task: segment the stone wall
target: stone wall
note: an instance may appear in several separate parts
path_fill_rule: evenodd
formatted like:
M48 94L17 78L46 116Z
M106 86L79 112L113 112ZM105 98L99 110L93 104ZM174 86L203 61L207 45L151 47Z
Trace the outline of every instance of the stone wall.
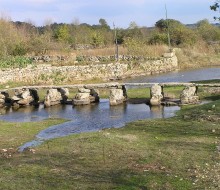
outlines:
M92 63L87 65L59 66L53 66L49 64L40 64L30 65L26 68L8 69L0 70L0 84L2 84L10 81L17 82L23 81L32 84L44 83L45 84L62 83L74 81L79 80L86 80L96 78L100 78L105 80L121 78L137 75L151 74L155 73L166 72L174 70L178 68L178 64L177 57L174 55L166 57L162 57L159 59L143 61L143 62L134 64L132 61L124 63L112 63L106 64Z

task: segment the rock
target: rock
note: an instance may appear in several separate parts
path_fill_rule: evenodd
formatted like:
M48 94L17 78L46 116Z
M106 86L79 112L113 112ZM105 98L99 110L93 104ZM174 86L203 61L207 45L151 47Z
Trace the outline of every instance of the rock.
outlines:
M63 96L69 96L69 89L67 88L60 88L58 89L57 89L61 94Z
M157 98L151 98L150 101L150 105L155 106L157 106L161 104L161 101Z
M19 98L18 96L13 96L12 95L11 100L16 101L18 101L22 99L23 98Z
M85 105L96 102L99 102L99 94L98 90L92 89L83 88L79 88L78 91L80 92L78 92L73 100L73 105Z
M23 105L30 105L30 103L34 101L33 97L32 96L28 96L24 99L22 99L17 102L18 104Z
M60 104L63 99L61 93L57 90L59 89L50 89L47 91L47 95L45 96L44 105L46 107L52 106L55 105Z
M0 94L0 99L5 99L5 95L1 93Z
M4 104L5 103L5 99L0 99L0 104Z
M90 99L89 98L87 99L80 99L82 100L77 99L73 99L73 105L75 106L82 105L86 105L90 104Z
M38 90L32 89L19 89L15 90L15 95L10 99L12 100L14 105L15 105L17 106L13 106L15 107L19 107L19 105L24 106L30 105L34 105L39 102L39 97L37 91ZM18 104L18 106L17 105Z
M199 98L196 94L197 89L196 88L195 86L188 86L184 88L180 96L181 105L182 104L195 104L199 102Z
M150 96L151 94L150 103L152 106L156 106L161 104L161 100L163 99L162 91L162 87L160 85L156 84L152 86L150 90Z
M124 93L122 89L110 89L110 98L109 96L110 105L117 105L123 103L126 99L126 97L124 97Z
M24 92L23 89L16 89L14 92L15 96L22 96L20 95Z
M89 89L83 88L79 88L78 91L80 93L90 93L91 90Z
M90 95L90 93L77 93L75 97L75 99L80 100L85 99L89 99Z
M25 99L30 96L30 91L28 90L26 90L21 93L21 98Z

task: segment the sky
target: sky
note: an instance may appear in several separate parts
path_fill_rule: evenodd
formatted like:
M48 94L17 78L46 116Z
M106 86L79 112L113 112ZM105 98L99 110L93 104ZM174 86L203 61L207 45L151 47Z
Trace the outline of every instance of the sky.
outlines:
M1 17L9 18L14 21L21 21L30 22L38 26L42 26L46 24L55 22L60 23L79 23L98 24L101 17L106 20L109 26L113 27L113 22L117 28L128 28L130 23L134 22L139 26L143 26L150 27L154 26L155 22L163 18L164 19L166 18L165 3L167 8L168 18L174 19L178 20L184 24L192 24L204 19L208 19L212 24L214 21L213 17L218 15L220 13L211 11L209 7L213 4L214 0L148 0L0 0L0 9Z

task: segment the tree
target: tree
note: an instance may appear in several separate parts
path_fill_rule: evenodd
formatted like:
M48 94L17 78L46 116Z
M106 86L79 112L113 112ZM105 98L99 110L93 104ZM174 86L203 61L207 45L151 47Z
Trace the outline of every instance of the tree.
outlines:
M109 30L110 30L110 27L107 23L105 19L101 18L99 19L99 23L102 29L103 28Z
M192 45L196 42L198 37L194 31L186 27L185 25L178 21L173 19L169 19L167 20L162 19L158 21L157 21L155 25L157 30L153 31L151 37L149 41L151 44L158 43L162 43L167 40L165 36L167 35L168 26L169 24L169 31L171 44L174 46L177 45ZM167 42L168 44L168 39Z
M91 44L95 47L101 47L99 46L103 45L104 41L103 43L104 40L102 35L98 32L93 32L92 36L92 40Z
M211 25L207 19L203 20L202 20L198 22L197 23L197 28L199 35L201 35L202 38L206 41L219 41L220 39L220 29L217 27L212 25L212 23Z
M56 30L55 34L55 38L59 41L64 42L68 42L70 39L69 29L67 25L65 24L63 25L62 25Z
M214 11L219 11L220 9L219 10L220 6L220 0L216 0L214 4L210 6L210 9ZM220 17L216 17L215 15L214 19L216 20L220 20Z

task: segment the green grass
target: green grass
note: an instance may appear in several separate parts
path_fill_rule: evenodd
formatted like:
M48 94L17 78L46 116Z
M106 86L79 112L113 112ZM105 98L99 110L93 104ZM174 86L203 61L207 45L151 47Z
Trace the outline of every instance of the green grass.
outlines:
M149 87L147 88L137 88L129 89L127 90L127 94L129 98L150 98L150 89ZM183 89L183 87L179 86L181 87L176 86L178 87L166 87L163 89L164 95L165 97L178 98L179 98L180 94Z
M184 107L175 118L136 121L126 125L125 127L117 129L106 129L98 132L78 134L56 139L50 140L36 148L36 154L28 152L13 154L11 158L1 157L0 162L0 189L39 189L44 190L57 189L61 190L78 189L90 189L107 190L105 189L128 190L172 190L215 189L219 188L220 157L216 147L220 144L219 135L220 137L220 100L208 104L186 107ZM55 119L39 122L15 124L17 123L0 122L0 148L6 148L15 147L32 139L37 132L45 127L64 121Z
M1 121L0 124L0 149L5 148L17 148L23 144L23 143L31 140L34 139L35 134L44 129L49 127L49 126L61 123L67 120L55 118L49 118L51 119L44 120L40 122L34 122L20 123L16 123Z

